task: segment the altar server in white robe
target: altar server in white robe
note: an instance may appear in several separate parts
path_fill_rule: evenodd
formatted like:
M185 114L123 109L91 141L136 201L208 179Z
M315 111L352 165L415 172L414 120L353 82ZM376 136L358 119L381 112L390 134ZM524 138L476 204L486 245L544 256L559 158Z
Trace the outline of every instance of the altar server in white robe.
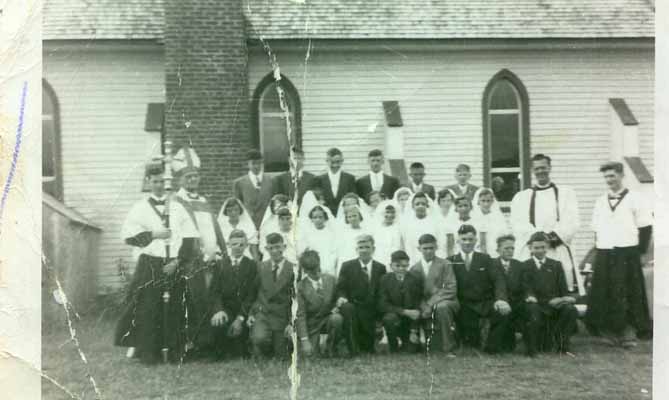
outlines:
M409 200L407 206L412 208L406 212L402 222L402 238L406 252L410 258L410 265L414 264L420 260L422 255L419 249L419 240L422 235L426 234L430 234L437 238L440 230L437 224L437 220L434 215L438 211L429 197L424 192L419 192L412 195Z
M318 252L321 262L321 272L329 274L333 276L337 276L337 249L338 251L336 232L336 220L329 208L320 204L312 191L307 191L304 196L300 208L297 229L297 245L298 259L305 250L310 249Z
M403 250L401 225L399 221L399 217L398 206L391 200L383 200L377 207L374 215L372 232L375 244L374 259L385 265L391 265L391 255L394 251Z
M494 258L499 256L496 249L497 238L510 233L510 228L506 218L504 216L492 190L487 188L479 188L474 196L473 203L472 219L474 220L474 225L480 235L485 234L485 247L480 250Z
M551 169L551 160L549 156L542 154L538 154L532 157L532 169L537 185L517 193L512 200L511 211L511 225L517 244L515 258L519 260L525 260L530 258L529 248L526 244L530 236L536 232L543 232L548 235L550 248L547 253L547 257L560 261L565 273L568 290L572 292L577 291L581 295L585 295L585 291L582 277L575 267L571 247L572 241L580 226L577 198L572 188L564 185L557 185L551 181L550 175Z
M248 212L240 201L234 197L230 197L224 201L217 219L223 235L224 239L228 239L232 231L237 230L243 231L246 235L248 245L244 253L244 255L259 262L258 236L258 232L253 221Z

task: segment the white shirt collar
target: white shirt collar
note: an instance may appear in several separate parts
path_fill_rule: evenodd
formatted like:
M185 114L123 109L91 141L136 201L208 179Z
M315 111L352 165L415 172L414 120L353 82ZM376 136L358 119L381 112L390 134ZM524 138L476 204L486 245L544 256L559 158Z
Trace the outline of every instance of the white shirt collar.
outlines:
M165 201L167 197L167 196L165 193L162 197L158 197L153 194L151 194L150 197L157 201Z
M423 185L422 181L420 184L415 184L412 180L411 182L411 186L414 192L421 191Z
M311 284L314 289L318 289L319 284L322 288L322 280L321 276L316 280L312 279L309 275L306 275Z
M541 268L541 263L545 264L546 262L546 258L542 259L544 260L540 260L534 256L532 257L534 261L537 268Z
M621 186L621 187L618 191L614 192L610 190L608 192L609 195L614 196L618 196L622 194L622 193L625 189L625 187Z
M467 191L468 185L469 184L460 185L459 183L458 186L463 193Z
M328 168L327 173L331 180L335 179L338 180L341 174L342 170L340 168L336 173L332 173L331 169Z
M242 255L237 258L236 258L232 256L231 255L232 262L233 260L233 264L234 266L234 261L236 261L238 265L241 264L242 258L243 260L244 255Z
M430 261L429 262L422 257L421 258L421 263L426 273L427 273L431 265L433 264L434 260Z
M380 178L382 178L384 173L383 170L381 170L378 172L374 172L370 170L369 172L370 176L376 176Z
M284 257L278 264L279 267L277 272L280 273L282 270L285 264L286 260ZM270 258L270 262L272 269L276 263L272 260Z
M464 251L460 251L460 254L463 260L466 260L466 253ZM470 262L471 260L471 259L474 253L474 251L473 251L469 253L470 257Z
M258 175L253 174L250 170L248 173L248 175L251 180L251 181L255 183L257 181L262 182L263 174L262 170Z
M542 185L538 183L535 185L539 188L546 188L550 186L552 182L550 181L544 185Z
M500 256L500 261L503 266L510 266L510 260L505 260L501 257Z

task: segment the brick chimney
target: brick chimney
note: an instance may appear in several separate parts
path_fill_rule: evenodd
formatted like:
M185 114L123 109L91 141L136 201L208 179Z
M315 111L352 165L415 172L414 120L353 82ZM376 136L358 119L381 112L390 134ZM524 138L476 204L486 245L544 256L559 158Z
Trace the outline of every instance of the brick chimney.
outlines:
M165 54L166 72L165 137L173 141L176 149L190 142L202 160L202 175L201 192L207 196L216 208L221 205L223 197L231 195L232 180L245 172L245 151L250 148L247 64L248 58L242 2L235 0L166 0L165 5Z

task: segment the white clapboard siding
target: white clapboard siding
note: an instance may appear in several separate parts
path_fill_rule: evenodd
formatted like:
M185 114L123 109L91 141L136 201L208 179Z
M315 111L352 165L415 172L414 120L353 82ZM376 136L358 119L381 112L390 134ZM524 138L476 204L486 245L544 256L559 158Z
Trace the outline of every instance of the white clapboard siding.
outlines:
M440 187L452 183L455 165L463 162L472 165L473 183L482 184L482 117L481 104L484 88L494 74L506 67L522 80L528 92L530 105L531 153L548 153L554 160L553 178L558 184L570 184L577 190L582 227L574 243L577 263L593 243L589 223L593 201L605 189L597 168L609 158L609 97L624 97L640 123L640 155L649 168L653 168L653 73L654 55L652 50L490 50L450 51L436 48L432 51L364 51L353 48L348 51L328 51L327 44L315 41L305 67L305 52L274 50L282 74L289 78L299 92L302 106L303 145L307 159L307 168L315 172L323 171L326 149L336 146L344 152L346 170L357 175L366 173L366 154L371 148L383 148L383 118L381 102L385 100L399 100L404 127L406 162L421 161L428 167L426 181ZM271 71L266 54L254 47L249 58L249 91L253 92L262 78ZM392 42L379 42L380 47L392 48Z
M132 45L108 47L98 42L83 42L79 45L61 46L47 41L44 45L43 76L54 89L60 108L62 163L65 205L75 209L102 229L99 252L100 258L98 280L100 292L118 287L119 279L117 268L119 260L128 261L131 273L134 267L130 262L130 250L119 238L120 225L132 204L142 197L141 188L144 162L159 151L159 133L145 133L144 127L147 104L151 102L164 102L164 59L161 45Z

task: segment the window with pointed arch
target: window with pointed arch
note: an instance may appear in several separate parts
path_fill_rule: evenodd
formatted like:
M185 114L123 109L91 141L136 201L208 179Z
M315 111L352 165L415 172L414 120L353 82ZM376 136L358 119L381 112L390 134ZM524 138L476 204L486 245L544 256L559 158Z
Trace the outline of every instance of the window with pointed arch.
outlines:
M517 76L508 70L500 70L488 83L484 91L482 107L483 111L484 185L492 189L503 208L508 208L514 195L530 185L529 154L529 101L527 92L523 84Z
M62 201L63 199L60 148L60 119L58 101L55 93L52 87L43 79L42 84L43 89L42 96L42 185L43 191Z
M288 161L290 153L290 147L301 147L301 109L299 96L295 87L285 76L281 75L281 79L276 80L274 74L270 73L260 82L254 92L252 103L253 120L255 125L252 131L252 144L262 152L264 159L266 172L277 172L286 171L290 168Z

